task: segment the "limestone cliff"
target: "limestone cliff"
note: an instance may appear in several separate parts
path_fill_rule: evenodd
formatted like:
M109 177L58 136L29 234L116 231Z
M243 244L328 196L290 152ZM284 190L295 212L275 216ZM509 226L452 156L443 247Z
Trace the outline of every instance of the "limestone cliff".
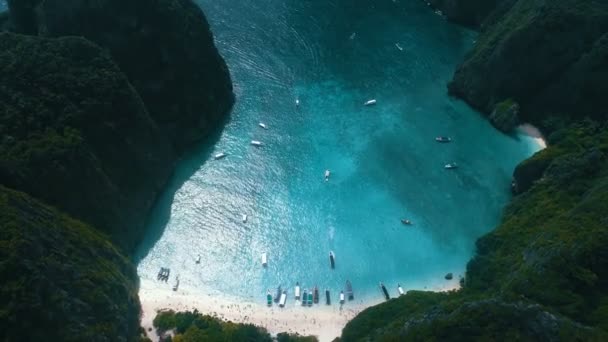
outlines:
M109 234L126 251L131 250L143 233L143 224L152 205L172 171L175 155L168 140L151 119L142 101L107 53L85 39L72 37L50 39L6 33L0 33L0 137L0 182L41 199Z
M540 126L546 131L554 130L565 125L573 119L589 117L601 120L607 118L607 111L600 109L608 106L608 98L601 95L608 92L608 84L604 81L608 73L608 40L606 36L608 29L608 3L604 1L563 0L557 1L529 0L519 0L495 23L483 29L475 46L457 70L449 87L450 93L460 97L483 112L491 113L497 104L507 99L512 99L520 105L520 119Z
M101 234L87 225L72 219L22 193L8 189L0 185L0 278L2 282L0 289L0 341L131 341L138 333L138 316L140 308L137 296L137 276L131 263Z
M190 0L160 0L152 2L144 0L102 0L93 2L80 0L13 0L9 2L15 27L24 33L51 37L64 36L81 36L109 50L112 56L142 98L151 116L170 138L178 153L205 137L223 121L231 108L233 101L232 85L226 64L216 49L209 26L201 9Z

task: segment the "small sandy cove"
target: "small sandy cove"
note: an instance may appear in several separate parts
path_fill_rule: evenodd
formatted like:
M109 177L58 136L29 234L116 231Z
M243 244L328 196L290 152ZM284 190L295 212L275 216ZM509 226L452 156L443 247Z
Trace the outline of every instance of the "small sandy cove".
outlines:
M332 295L332 301L336 300L332 305L317 304L310 308L300 306L300 303L290 297L285 308L280 308L275 304L271 307L264 306L265 296L257 304L227 297L223 295L201 295L198 288L195 294L186 287L181 288L177 291L172 291L171 286L164 283L145 279L141 279L139 295L142 306L142 326L154 342L159 340L151 323L159 310L189 311L196 309L201 313L213 316L229 321L240 323L251 323L265 328L273 335L283 332L317 336L320 342L330 341L339 336L346 323L364 309L381 302L381 295L376 302L365 301L347 302L342 308L337 304L337 293ZM428 290L443 291L451 290L458 287L457 282L446 282L445 286L430 288Z

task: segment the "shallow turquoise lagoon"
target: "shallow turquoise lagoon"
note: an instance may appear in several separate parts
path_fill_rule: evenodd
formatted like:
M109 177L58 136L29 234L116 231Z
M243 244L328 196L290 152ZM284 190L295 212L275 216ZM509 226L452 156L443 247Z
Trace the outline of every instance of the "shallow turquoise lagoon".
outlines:
M181 287L195 293L213 291L233 297L264 303L266 289L282 285L292 290L296 280L306 287L317 286L339 291L350 278L358 300L379 300L378 282L383 281L394 295L399 282L406 289L456 285L474 251L475 239L494 228L508 199L511 174L515 165L538 149L530 138L506 136L496 131L477 113L463 103L447 96L446 86L456 66L476 38L475 33L448 23L418 0L375 1L198 0L213 27L217 45L231 69L237 101L228 124L216 137L191 153L181 164L150 220L148 237L140 247L138 271L141 279L154 279L160 267L168 267L181 278ZM455 142L441 145L433 140L439 135L450 135ZM328 251L336 253L336 270L329 269ZM444 170L444 164L455 161L461 166L456 170ZM262 268L260 255L267 252L269 267ZM412 219L414 226L401 225L400 218ZM449 283L442 277L452 271L456 278ZM224 151L229 156L215 161L213 155ZM326 168L333 172L328 183L323 180ZM377 105L366 107L364 101L377 98ZM259 140L265 145L256 149L249 141ZM258 126L259 121L267 124L267 131ZM242 222L242 214L248 215L247 223ZM201 264L194 263L200 253Z

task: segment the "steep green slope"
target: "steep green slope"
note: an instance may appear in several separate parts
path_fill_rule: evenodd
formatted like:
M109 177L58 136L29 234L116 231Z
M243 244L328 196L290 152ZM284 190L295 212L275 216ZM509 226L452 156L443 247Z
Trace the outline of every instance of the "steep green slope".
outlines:
M172 171L175 157L170 143L150 118L142 102L123 74L103 50L82 38L47 39L0 32L0 137L0 183L25 192L45 201L109 234L115 242L129 251L143 234L143 223L157 195Z
M22 193L0 186L0 278L2 282L0 289L0 341L126 341L137 336L139 305L137 294L137 276L133 266L105 237L87 225L72 219Z
M225 119L233 103L232 86L227 66L215 47L212 34L202 10L191 0L101 0L97 1L33 0L11 0L9 4L16 28L23 28L24 33L53 37L62 36L82 36L102 47L108 49L113 58L142 98L150 114L160 128L164 130L179 152L205 137Z
M449 91L484 112L491 112L497 104L507 99L513 99L521 105L520 119L553 130L563 126L575 119L590 117L600 120L606 119L606 111L600 110L608 105L608 99L600 94L608 93L608 86L605 80L608 75L608 37L608 2L600 0L563 0L555 1L533 0L518 0L499 20L483 29L473 50L459 67L449 85Z
M586 123L556 133L552 139L556 144L540 154L551 156L547 167L528 192L515 198L506 209L500 227L477 241L477 254L468 264L464 289L451 293L432 293L414 292L395 300L364 311L346 326L342 337L343 341L370 340L486 340L490 339L511 340L605 340L608 336L608 276L605 272L608 267L608 131L602 126Z

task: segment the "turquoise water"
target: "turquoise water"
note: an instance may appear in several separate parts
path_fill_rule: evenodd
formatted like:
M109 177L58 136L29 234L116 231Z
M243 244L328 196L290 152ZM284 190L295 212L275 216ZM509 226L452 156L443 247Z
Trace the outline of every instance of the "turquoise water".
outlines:
M409 289L444 284L443 274L455 272L454 284L474 251L474 241L497 224L502 208L509 199L509 185L513 167L537 149L530 139L509 137L497 132L478 114L461 102L447 97L446 85L456 66L476 38L474 33L446 22L417 0L385 1L371 6L365 1L305 1L271 0L244 1L224 0L198 0L212 25L218 46L231 69L237 101L230 120L214 141L197 149L178 166L175 176L151 218L149 235L140 248L138 271L141 279L154 279L160 267L169 267L182 278L180 287L195 293L211 290L264 303L266 289L282 285L291 289L297 280L306 287L317 286L339 291L350 278L358 299L380 299L377 283L382 280L394 294L397 282ZM436 135L450 135L455 141L449 145L433 142ZM329 269L328 251L336 252L336 270ZM454 161L462 166L457 170L444 170L443 164ZM259 255L268 252L269 266L262 269ZM322 180L325 169L333 171L329 183ZM364 107L363 102L376 97L377 106ZM402 226L400 219L406 217L415 223L410 227ZM259 149L248 144L253 138L265 144ZM225 159L213 160L214 153L229 153ZM269 130L258 128L258 122L265 122ZM241 222L241 214L248 214L248 223ZM298 97L302 104L297 108L293 102ZM194 263L200 253L201 264Z

